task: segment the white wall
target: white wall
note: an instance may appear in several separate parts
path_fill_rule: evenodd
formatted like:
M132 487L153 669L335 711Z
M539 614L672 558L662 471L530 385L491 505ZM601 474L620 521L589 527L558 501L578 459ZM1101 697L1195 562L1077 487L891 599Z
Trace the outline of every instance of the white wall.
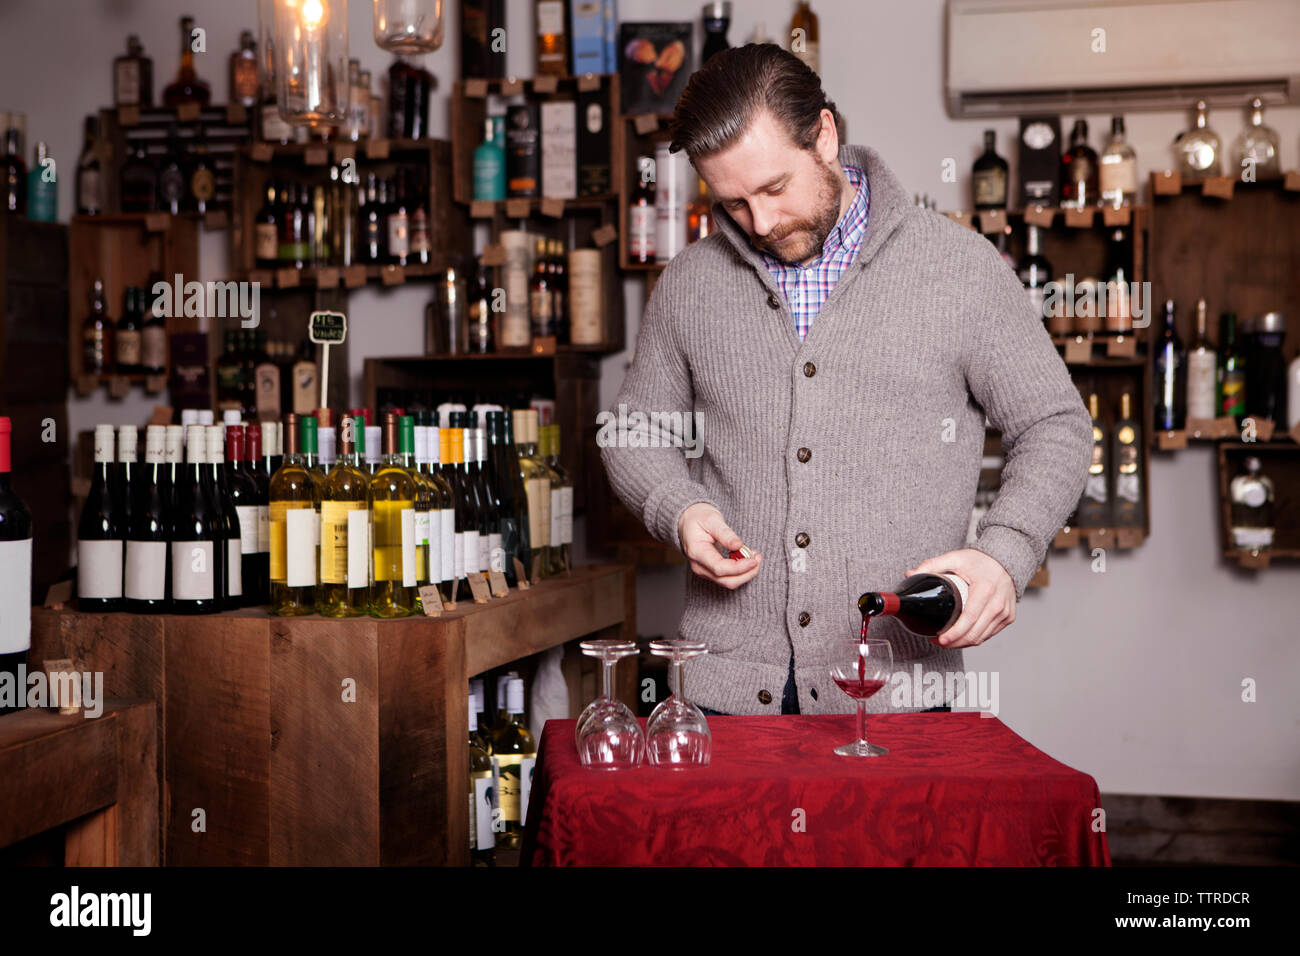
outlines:
M1093 774L1104 791L1300 800L1300 699L1294 692L1300 661L1296 565L1280 565L1254 577L1230 569L1218 559L1213 452L1198 448L1152 463L1152 538L1137 552L1110 555L1106 573L1093 573L1083 549L1050 557L1051 586L1023 600L1016 625L967 656L968 667L999 671L1002 720L1053 757ZM139 34L154 61L156 90L170 80L176 66L179 16L189 11L207 31L208 53L197 61L218 102L226 99L226 59L241 29L257 24L254 0L7 0L0 8L0 108L26 112L29 144L44 138L59 163L61 215L68 217L83 116L108 103L111 63L131 31ZM851 141L877 147L910 192L928 192L947 210L967 204L967 174L986 126L998 130L1001 153L1011 160L1015 121L951 121L943 107L943 0L813 0L821 19L822 71L826 88L848 121ZM361 291L350 299L353 399L359 399L362 358L420 351L424 288ZM681 611L681 570L639 574L639 632L672 634ZM1168 145L1188 120L1182 112L1128 115L1128 132L1145 173L1169 165ZM103 422L141 423L154 403L136 396L110 404L102 393L86 400L69 398L72 432ZM733 3L732 43L744 42L760 20L774 36L784 29L794 5L786 0L745 0ZM531 74L530 0L510 0L509 62L512 73ZM389 60L370 40L370 3L351 0L352 53L380 77ZM699 0L620 0L622 19L696 19ZM1270 110L1268 121L1283 135L1283 166L1300 167L1300 108ZM456 3L448 3L448 45L425 60L446 94L455 76ZM227 273L224 232L202 235L201 279ZM613 402L630 354L605 359L600 397ZM643 291L639 280L627 281L628 341L635 342ZM1245 115L1219 110L1210 119L1226 144L1240 131ZM439 98L431 115L435 135L446 135L446 99ZM963 173L958 183L941 182L941 163L952 156ZM1258 703L1240 702L1240 683L1248 677L1258 680ZM1108 128L1108 115L1087 115L1095 146Z

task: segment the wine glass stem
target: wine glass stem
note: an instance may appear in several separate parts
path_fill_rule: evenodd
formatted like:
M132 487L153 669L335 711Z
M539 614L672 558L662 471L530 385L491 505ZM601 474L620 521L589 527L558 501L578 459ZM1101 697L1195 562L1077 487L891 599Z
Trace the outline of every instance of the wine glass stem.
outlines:
M866 708L864 699L858 699L857 704L857 720L859 744L863 747L868 745L865 732L865 726Z
M687 703L684 686L684 670L685 660L675 659L673 662L674 678L674 693L681 703Z
M601 697L608 699L612 699L613 675L615 660L606 659L602 661L603 665L602 676L602 690Z

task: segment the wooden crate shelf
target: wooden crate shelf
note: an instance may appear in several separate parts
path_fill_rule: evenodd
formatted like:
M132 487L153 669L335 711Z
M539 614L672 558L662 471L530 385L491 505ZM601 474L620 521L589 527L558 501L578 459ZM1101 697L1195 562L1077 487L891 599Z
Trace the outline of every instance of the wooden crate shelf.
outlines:
M1218 488L1222 555L1244 567L1259 570L1267 567L1272 560L1300 560L1300 445L1290 441L1264 442L1225 442L1220 443L1217 448ZM1232 480L1242 469L1243 461L1250 456L1259 457L1261 469L1274 483L1273 521L1275 528L1273 545L1268 551L1255 554L1239 550L1233 543L1231 532L1231 505L1229 487Z

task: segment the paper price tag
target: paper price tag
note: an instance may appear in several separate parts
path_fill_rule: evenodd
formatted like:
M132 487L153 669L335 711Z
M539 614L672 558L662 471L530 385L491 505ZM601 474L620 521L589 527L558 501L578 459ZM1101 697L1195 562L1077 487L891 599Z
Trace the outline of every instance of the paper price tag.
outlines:
M1215 419L1213 423L1213 437L1218 439L1235 437L1238 431L1235 419L1231 416L1222 416Z
M1270 556L1268 552L1262 552L1240 551L1237 556L1239 565L1244 568L1255 570L1267 569L1270 562Z
M659 119L657 115L653 114L638 114L633 117L635 127L637 134L643 136L657 131L659 127Z
M130 381L126 376L115 375L109 378L109 382L108 391L111 398L123 398L128 394L130 387Z
M1108 357L1114 357L1131 358L1136 357L1136 339L1134 335L1122 336L1107 338L1106 353Z
M1120 549L1130 549L1140 546L1144 540L1144 535L1140 529L1132 528L1122 528L1116 530L1115 537L1116 546Z
M1235 182L1231 177L1210 177L1202 181L1202 196L1226 199L1231 199L1233 195Z
M355 160L355 144L350 142L340 142L333 144L332 151L334 162L340 164L349 159Z
M484 248L480 258L481 263L486 267L495 266L501 266L505 264L505 254L504 247L497 243L489 243Z
M530 586L524 566L522 562L517 556L512 559L516 574L517 585L520 590L527 590Z
M1006 225L1006 214L1004 210L986 210L978 213L980 232L985 235L1002 233Z
M322 288L334 288L339 284L340 274L338 267L325 266L321 266L316 268L316 277L317 285Z
M165 232L170 226L170 213L148 213L145 218L145 229L149 232Z
M345 341L347 332L347 325L346 316L340 312L322 311L312 312L309 318L309 340L316 344L338 344Z
M227 211L223 209L209 209L204 215L204 226L206 230L213 231L228 228L229 224L229 216Z
M1215 420L1189 417L1185 424L1185 432L1191 439L1214 439L1216 429Z
M230 125L241 125L247 122L247 111L244 105L239 103L229 103L225 109L226 123Z
M1076 336L1065 341L1065 348L1064 361L1068 364L1090 364L1092 354L1092 340Z
M138 106L120 106L117 111L117 116L118 124L123 127L130 127L139 125L140 119L140 111Z
M599 90L601 86L601 76L591 73L587 73L577 78L577 89L582 92L587 92Z
M250 149L250 156L253 161L258 162L270 162L274 155L274 150L271 144L263 142L253 143Z
M1175 430L1173 431L1162 431L1157 434L1157 445L1159 450L1164 451L1172 451L1185 449L1187 446L1187 433L1183 430Z
M492 597L503 597L507 596L509 589L504 574L500 571L493 570L488 572L488 580Z
M399 265L387 265L382 267L381 272L381 278L382 284L386 286L399 285L404 283L406 278L405 269Z
M495 203L487 200L473 200L470 206L470 214L471 218L478 218L489 219L493 217L495 213Z
M465 95L470 98L482 99L486 97L488 93L488 82L484 79L468 79L465 84Z
M473 598L474 604L486 604L490 597L489 585L487 581L480 572L474 572L469 574L468 579Z
M357 288L365 285L367 280L366 266L362 265L353 265L345 268L344 273L344 283L347 288Z
M501 96L510 96L520 94L524 92L524 85L523 80L515 77L511 77L502 81L501 90Z
M60 715L76 715L82 711L82 678L71 659L55 659L43 661L43 668L47 675L50 692L50 704L56 707Z
M193 122L199 120L201 113L201 107L199 103L195 102L180 103L176 108L177 117L180 122Z
M610 222L593 231L592 236L593 243L598 247L602 247L614 241L618 238L618 231L616 226Z
M1158 172L1152 174L1152 182L1153 192L1157 195L1177 195L1181 193L1182 186L1181 175L1177 172L1167 170Z
M1056 213L1056 208L1039 205L1034 205L1026 208L1024 212L1024 219L1026 224L1044 227L1052 227Z
M540 94L548 94L555 93L558 88L558 77L551 75L539 75L533 79L533 88L535 93Z
M1103 222L1106 227L1128 226L1131 221L1131 208L1127 206L1107 206L1103 208Z
M1293 192L1300 191L1300 171L1294 170L1290 170L1285 173L1283 185L1284 190Z
M366 142L365 152L368 159L387 159L389 156L389 141L386 139L371 139Z
M531 201L526 198L514 198L506 200L505 209L507 218L528 218L531 208Z
M1092 208L1074 209L1076 208L1066 208L1064 211L1066 226L1072 228L1090 228L1093 226L1096 210Z
M169 425L172 421L174 411L172 407L168 406L155 406L149 424L163 426Z
M431 584L419 587L418 592L425 616L436 617L441 616L444 608L436 585Z
M555 218L562 218L565 213L565 201L562 199L545 197L541 200L540 209L542 215Z
M309 165L322 166L327 164L329 157L329 151L327 147L323 146L313 146L307 148L304 153L304 164Z
M1053 549L1067 549L1076 546L1079 542L1079 534L1076 528L1061 528L1056 534L1052 542Z
M951 211L944 214L951 220L956 223L969 229L974 229L971 213L966 211Z
M290 267L276 270L276 276L275 283L278 288L296 288L300 283L300 274L298 269Z
M89 396L97 387L99 383L98 377L94 375L82 375L77 377L75 385L77 393L81 397Z

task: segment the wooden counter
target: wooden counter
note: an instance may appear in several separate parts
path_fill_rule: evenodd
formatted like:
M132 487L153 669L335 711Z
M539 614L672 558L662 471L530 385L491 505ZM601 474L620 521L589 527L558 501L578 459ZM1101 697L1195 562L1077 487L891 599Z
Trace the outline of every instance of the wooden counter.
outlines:
M71 658L79 669L103 670L106 697L152 698L159 702L158 748L161 803L159 845L166 865L466 865L468 861L467 679L490 669L587 636L635 638L635 571L630 565L589 565L480 606L464 602L441 616L388 620L273 617L260 608L207 616L93 614L34 608L32 659ZM619 674L622 697L635 685L635 673ZM571 707L582 705L580 690L571 686Z

